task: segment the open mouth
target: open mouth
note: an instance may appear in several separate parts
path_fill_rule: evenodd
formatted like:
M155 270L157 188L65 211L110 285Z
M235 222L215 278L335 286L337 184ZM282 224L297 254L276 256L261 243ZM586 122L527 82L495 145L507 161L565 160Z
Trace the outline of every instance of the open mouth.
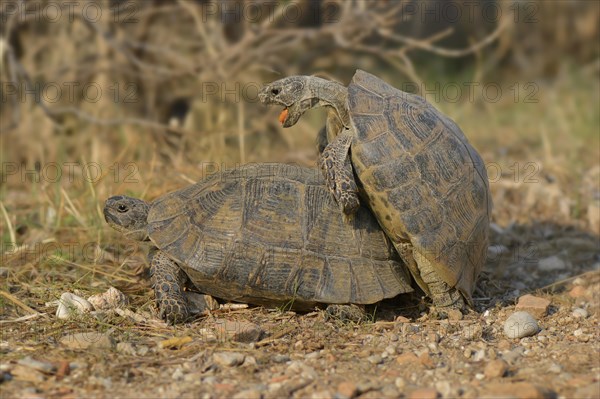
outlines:
M278 119L281 125L283 125L286 121L288 117L289 111L287 107L285 107L281 112Z

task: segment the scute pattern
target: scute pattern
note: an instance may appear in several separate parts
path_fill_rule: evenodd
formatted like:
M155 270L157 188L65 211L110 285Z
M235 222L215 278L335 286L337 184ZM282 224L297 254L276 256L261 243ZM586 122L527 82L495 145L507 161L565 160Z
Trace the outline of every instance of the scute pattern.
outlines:
M487 249L489 220L491 202L485 165L457 125L420 97L396 89L374 76L359 70L348 87L348 103L350 118L357 135L351 146L352 163L366 194L365 198L385 231L392 240L399 252L408 239L416 249L431 262L435 270L446 283L457 287L469 301L475 281L485 260Z
M151 206L149 217L149 235L154 244L180 265L194 283L206 293L219 297L267 305L291 303L297 309L309 308L318 303L347 303L368 304L411 291L410 278L400 258L368 209L362 207L353 218L351 224L347 224L327 189L319 172L311 169L282 165L264 164L246 166L214 176L192 186L157 199Z

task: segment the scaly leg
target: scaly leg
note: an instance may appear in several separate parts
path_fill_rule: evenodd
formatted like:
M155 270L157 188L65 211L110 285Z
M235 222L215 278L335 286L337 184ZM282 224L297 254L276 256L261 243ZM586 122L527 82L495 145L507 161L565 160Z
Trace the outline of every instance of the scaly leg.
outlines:
M345 215L351 215L359 208L360 204L358 193L358 189L354 175L353 168L350 159L350 147L353 137L349 130L345 130L336 136L336 138L327 145L320 156L319 163L325 177L326 183L342 211Z
M459 290L449 285L441 279L431 262L417 250L413 250L413 254L419 270L420 278L427 287L429 291L429 294L433 301L434 306L439 309L437 310L442 318L444 315L444 309L449 309L453 308L461 310L465 309L465 302L463 297Z
M149 254L153 287L155 291L156 302L159 310L159 316L166 321L173 324L183 321L189 317L189 312L187 302L183 294L183 287L188 276L181 270L177 264L161 251L156 249L152 249Z

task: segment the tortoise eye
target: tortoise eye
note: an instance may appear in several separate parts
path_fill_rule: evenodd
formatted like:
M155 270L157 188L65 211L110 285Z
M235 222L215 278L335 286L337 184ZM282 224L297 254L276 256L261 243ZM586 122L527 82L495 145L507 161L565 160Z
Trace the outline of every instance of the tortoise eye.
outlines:
M122 205L118 205L117 210L118 212L123 213L127 211L128 211L128 207L126 205L120 204Z
M280 90L276 88L275 88L271 90L271 93L276 96L280 93Z

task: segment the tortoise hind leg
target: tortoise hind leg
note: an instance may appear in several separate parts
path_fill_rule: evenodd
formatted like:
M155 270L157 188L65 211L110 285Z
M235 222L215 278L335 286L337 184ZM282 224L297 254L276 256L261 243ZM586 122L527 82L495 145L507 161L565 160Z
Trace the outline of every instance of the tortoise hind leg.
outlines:
M355 179L352 165L350 161L349 151L353 136L348 130L338 134L335 139L328 144L321 153L319 160L320 167L324 174L327 186L333 195L336 201L345 215L351 215L358 210L360 203L357 184Z
M187 279L186 274L180 269L178 265L161 251L156 249L152 249L149 254L149 259L151 267L152 282L155 293L156 301L160 317L173 324L184 321L189 315L188 303L183 295L183 287Z
M440 316L444 316L444 309L450 309L452 308L462 310L465 308L465 302L463 297L459 290L447 284L439 275L430 261L416 250L413 250L413 254L419 271L420 278L427 287L431 298L435 307L439 308Z

